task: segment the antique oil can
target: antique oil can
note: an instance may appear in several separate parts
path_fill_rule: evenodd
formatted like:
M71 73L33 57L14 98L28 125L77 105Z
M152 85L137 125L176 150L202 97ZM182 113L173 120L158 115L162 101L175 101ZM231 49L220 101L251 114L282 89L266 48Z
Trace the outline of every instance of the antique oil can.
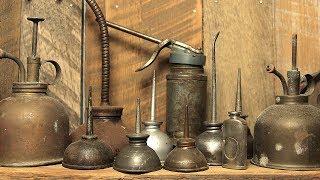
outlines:
M208 165L214 166L215 165L221 165L222 163L222 148L223 144L222 139L222 123L218 122L216 117L217 113L216 110L217 106L216 101L216 70L215 53L215 49L216 41L219 35L219 31L214 37L212 51L212 78L211 95L212 93L211 101L212 107L211 120L205 121L204 123L205 127L205 131L199 135L196 139L196 144L197 148L201 151L206 158Z
M101 100L100 106L92 106L92 116L94 124L94 130L96 134L105 144L107 146L111 148L114 154L116 154L124 147L129 143L126 137L127 132L126 129L122 123L121 119L123 108L119 106L114 106L110 105L109 89L110 81L110 64L109 41L109 36L105 18L99 6L95 0L86 0L86 1L96 16L96 20L100 28L101 40L102 65L101 72L102 79L101 86ZM70 134L70 136L73 142L80 140L86 129L86 125L83 124Z
M57 62L51 60L45 61L41 61L37 54L37 45L38 23L45 20L41 18L33 17L27 19L33 22L33 31L32 54L27 60L27 74L25 77L25 70L21 60L6 52L0 50L0 59L7 58L13 60L18 64L20 81L13 84L12 90L13 92L12 96L0 101L0 166L38 166L58 163L62 161L63 153L70 142L68 134L69 132L69 123L67 114L63 105L56 99L47 95L48 84L39 82L39 71L42 65L48 62L53 64L56 69L56 77L55 81L59 79L61 71L60 67Z
M149 136L148 134L141 133L141 119L140 104L140 100L138 97L137 101L136 120L135 129L135 133L127 135L129 139L129 145L123 148L115 158L114 165L113 163L113 168L118 171L126 173L145 173L160 170L162 166L159 158L156 152L151 148L147 144L147 140Z
M190 114L190 137L196 138L203 130L202 125L205 119L207 81L207 77L204 73L203 67L205 64L206 58L202 50L194 48L187 44L177 41L169 39L161 40L127 28L107 21L108 26L121 31L157 44L159 44L149 60L141 67L135 71L140 71L146 68L152 64L164 48L170 48L171 50L169 61L169 72L166 77L167 79L167 114L166 131L170 138L172 138L175 144L177 139L182 138L183 136L184 109L185 105L189 106L192 112Z
M241 170L243 169L247 169L247 153L248 133L248 127L246 121L241 117L247 117L242 114L241 85L241 72L238 68L238 76L235 109L235 111L229 112L229 118L223 122L223 130L222 128L223 136L223 148L222 163L222 167L232 169L237 169Z
M308 94L300 94L300 72L297 67L296 52L297 54L297 35L293 35L292 40L292 68L287 73L288 80L286 81L282 74L276 70L274 66L272 65L267 66L267 71L276 75L282 83L284 95L275 97L276 103L265 109L259 116L255 125L254 138L254 153L252 163L259 166L278 169L301 170L314 170L320 168L320 109L312 105L308 104Z

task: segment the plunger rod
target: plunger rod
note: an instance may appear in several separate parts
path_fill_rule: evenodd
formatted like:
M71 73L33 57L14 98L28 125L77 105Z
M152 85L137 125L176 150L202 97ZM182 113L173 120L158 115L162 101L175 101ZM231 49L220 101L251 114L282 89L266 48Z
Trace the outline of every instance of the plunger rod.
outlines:
M92 136L93 134L93 123L91 111L92 111L92 88L90 85L89 90L88 102L87 123L87 127L86 132L87 130L86 135L88 136Z
M297 68L297 34L294 34L292 37L292 70L296 70Z
M155 69L153 73L152 88L151 103L151 122L156 122L156 74Z
M237 85L236 97L235 106L235 111L238 112L242 112L242 99L241 84L241 69L239 68L238 70Z
M188 105L186 105L185 110L186 108L185 112L185 116L184 129L184 138L189 138L189 111L188 113L189 109Z
M136 102L137 101L136 116L135 132L137 133L137 134L141 132L141 118L140 103L140 98L137 98Z

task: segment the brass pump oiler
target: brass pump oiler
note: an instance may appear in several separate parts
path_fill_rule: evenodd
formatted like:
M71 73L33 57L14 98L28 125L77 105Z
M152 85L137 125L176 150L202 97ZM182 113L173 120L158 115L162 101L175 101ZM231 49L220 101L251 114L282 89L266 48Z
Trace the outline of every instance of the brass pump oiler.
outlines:
M82 136L82 139L70 144L65 150L62 165L67 168L74 169L100 169L108 167L111 167L114 160L114 156L112 150L101 141L93 132L92 109L92 89L90 86L89 91L88 106L87 111L86 134Z
M297 67L297 35L293 35L292 40L292 66L291 70L287 71L288 80L286 81L282 74L277 71L273 65L267 66L267 72L275 74L281 80L284 95L275 97L276 104L268 107L260 114L255 125L254 138L254 153L252 163L263 167L294 170L314 170L320 168L320 109L308 104L308 95L313 92L309 90L308 94L300 94L300 72Z
M210 120L204 122L204 124L206 128L207 129L196 138L196 145L199 150L203 153L206 158L208 165L221 165L222 163L222 132L221 128L223 124L217 121L216 112L217 105L216 102L216 70L215 53L215 49L216 41L219 35L219 31L214 37L212 47L212 84L211 91L212 95L211 99L212 105L211 122Z
M135 130L135 134L126 135L129 139L129 145L122 149L119 153L115 158L115 161L113 167L115 170L126 173L145 173L155 171L161 169L161 165L160 160L155 151L147 145L147 140L150 135L141 133L141 119L140 104L140 100L138 97L137 102L136 119Z
M184 134L183 138L182 138L177 141L177 145L168 155L165 161L164 166L165 169L170 171L185 172L193 172L206 170L209 168L205 157L198 149L195 144L195 140L189 137L189 108L190 107L186 106L185 115L184 130Z
M7 52L0 50L0 59L8 58L14 61L19 67L19 82L14 82L12 89L13 93L12 96L0 101L0 166L38 166L58 163L62 161L63 153L70 142L68 134L69 132L69 120L65 108L62 103L56 99L47 95L48 85L50 84L40 82L39 77L40 69L43 64L48 62L54 65L56 72L54 83L58 80L61 75L61 69L57 62L51 60L41 61L37 54L38 23L45 20L43 18L33 17L29 17L28 20L33 22L32 54L27 59L27 74L25 74L25 69L21 60Z

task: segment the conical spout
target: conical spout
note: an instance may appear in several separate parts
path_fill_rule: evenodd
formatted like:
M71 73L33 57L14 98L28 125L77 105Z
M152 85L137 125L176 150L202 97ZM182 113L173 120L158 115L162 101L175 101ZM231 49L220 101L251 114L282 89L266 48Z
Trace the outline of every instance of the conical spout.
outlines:
M272 64L271 64L267 66L266 69L268 73L272 73L277 76L280 80L283 88L283 92L285 96L286 95L288 94L288 86L284 77L280 72L276 70L275 66Z
M216 42L218 37L220 33L219 31L218 33L216 33L213 39L212 50L212 85L211 89L212 97L212 106L211 121L212 123L216 123L217 121L217 103L216 96L217 98L216 85L216 58L215 60Z
M137 98L136 103L137 101L136 116L136 120L135 129L135 133L139 134L140 132L141 134L141 118L140 103L140 98Z
M185 115L184 130L184 138L187 138L185 139L189 138L189 108L187 104L185 108L186 110L185 111Z
M89 90L88 102L87 115L87 120L86 135L88 136L92 136L93 134L93 125L92 112L91 114L92 110L92 88L90 85Z
M154 69L153 73L152 86L151 102L151 117L150 121L152 122L156 122L156 73Z
M242 110L242 97L241 82L241 69L239 68L238 70L237 85L236 97L235 104L235 110L236 112L240 112L241 114Z

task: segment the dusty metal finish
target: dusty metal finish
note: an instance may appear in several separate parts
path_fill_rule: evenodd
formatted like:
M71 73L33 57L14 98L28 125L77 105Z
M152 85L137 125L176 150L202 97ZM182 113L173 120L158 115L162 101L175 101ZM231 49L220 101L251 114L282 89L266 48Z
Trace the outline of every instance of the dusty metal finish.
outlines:
M299 89L300 83L296 83L300 80L300 73L296 66L296 52L293 52L292 61L292 69L288 71L288 95L278 96L276 98L276 104L269 107L260 114L255 125L254 142L254 155L252 161L252 163L260 166L279 169L302 170L314 170L320 168L320 109L308 104L308 94L300 94ZM296 35L292 37L293 51L296 51Z
M196 49L189 45L181 42L169 39L161 40L110 22L106 22L108 26L121 31L149 41L158 44L156 49L149 60L141 67L135 71L141 71L151 65L156 59L162 50L167 47L171 49L171 52L169 62L169 73L167 76L167 125L166 130L168 134L175 142L177 139L182 137L183 131L182 123L183 125L184 107L185 105L189 105L192 112L190 132L191 137L196 137L203 131L202 124L205 119L205 111L207 78L202 67L205 65L205 57L201 49Z
M144 130L141 132L144 134L148 134L149 136L148 140L147 141L147 145L153 149L157 154L160 159L161 163L163 164L168 154L174 147L172 142L168 135L161 131L160 128L162 122L157 122L156 119L156 75L154 70L152 85L151 106L151 116L150 121L142 122L145 126Z
M48 84L39 82L39 72L41 65L48 62L53 64L56 69L56 77L54 83L59 79L61 72L60 66L56 62L51 60L41 61L37 54L37 41L38 23L45 19L35 17L27 19L33 22L33 31L32 54L27 60L27 73L25 76L25 71L23 66L21 60L6 52L0 49L0 59L8 58L16 62L19 67L19 82L14 83L12 88L13 92L12 96L5 99L0 102L0 166L38 166L58 163L62 161L63 153L70 142L68 134L69 132L69 121L64 106L58 100L47 95ZM27 82L25 78L27 76Z
M185 111L184 131L183 138L178 139L177 145L168 155L166 161L165 159L164 168L167 170L181 172L193 172L206 170L209 168L205 157L198 149L195 144L195 140L189 137L189 108L186 104Z
M92 112L94 121L95 131L98 137L108 146L112 149L113 153L117 154L120 150L128 144L126 136L126 131L124 126L121 121L121 117L123 108L119 106L114 106L110 105L109 89L110 69L109 37L108 30L105 18L101 9L95 0L86 0L95 15L100 28L101 38L102 60L102 77L101 102L100 106L96 106L92 107ZM82 125L71 134L71 138L73 142L79 140L85 129L85 125Z
M240 112L232 111L234 112L229 112L229 116L230 118L224 121L223 124L223 139L224 143L223 147L222 166L222 167L232 169L237 169L242 170L247 169L247 128L248 130L247 124L245 120L241 118L241 114Z
M92 90L90 86L89 93L87 114L86 134L82 136L82 139L71 144L65 149L62 165L67 168L74 169L100 169L108 167L111 167L114 159L114 155L110 149L101 141L98 138L93 132L93 128L92 109Z
M221 165L222 163L222 132L221 130L222 124L217 121L217 115L216 105L217 107L216 98L216 72L215 53L215 49L216 41L218 37L220 32L218 32L214 37L214 38L212 46L212 85L211 89L212 97L211 96L212 107L211 120L205 121L204 124L206 128L204 132L199 135L196 139L196 144L197 148L201 151L206 158L208 165Z
M139 97L137 100L136 125L134 134L126 135L129 139L129 145L122 149L118 155L116 156L113 168L118 171L126 173L145 173L155 171L161 169L161 163L159 158L154 150L147 145L147 140L149 135L141 133L141 125L140 102Z

